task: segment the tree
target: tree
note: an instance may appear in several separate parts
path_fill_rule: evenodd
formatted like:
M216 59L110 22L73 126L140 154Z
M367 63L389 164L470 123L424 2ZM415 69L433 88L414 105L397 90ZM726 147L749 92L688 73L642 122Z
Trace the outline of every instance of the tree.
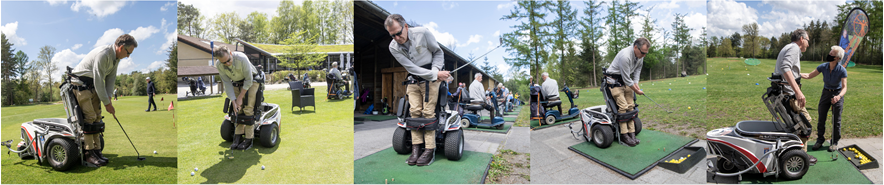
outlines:
M164 73L164 81L168 83L168 89L165 89L164 92L171 93L175 93L177 90L176 84L177 80L177 65L178 67L177 43L173 43L173 44L168 51L169 52L168 57L166 61L166 66L169 70Z
M489 58L485 57L485 60L484 65L480 66L480 69L490 76L498 79L499 80L504 80L501 78L497 78L499 76L501 77L503 76L499 73L498 68L496 65L490 65L487 59Z
M649 79L653 79L653 71L652 69L664 59L662 55L656 46L661 44L655 42L655 39L653 34L656 30L655 26L657 20L651 18L651 13L654 7L646 9L646 14L644 15L641 23L642 27L640 31L639 36L647 39L652 44L648 46L649 53L643 60L644 64L643 67L649 69Z
M295 26L299 24L299 19L301 12L300 6L295 5L293 1L289 0L283 0L277 8L277 16L271 17L271 38L270 42L275 44L279 44L285 41L287 37L291 35L297 31Z
M199 9L192 6L194 5L186 5L178 1L177 16L177 26L178 34L201 38L202 35L205 29L202 26L202 21L206 18L200 15Z
M627 47L633 43L635 34L631 26L632 17L639 16L636 12L641 7L635 2L631 2L627 0L622 2L618 1L611 1L611 5L608 9L608 15L606 21L608 28L608 36L607 59L612 60L620 50Z
M740 49L742 44L742 36L737 32L736 32L730 36L731 46L735 53L732 56L738 57L736 55L740 53Z
M210 32L212 36L221 40L226 43L232 43L235 41L234 39L239 31L237 24L241 21L239 16L234 12L227 13L223 13L218 15L209 22L212 28Z
M504 58L505 62L511 66L513 70L520 70L525 66L530 66L530 71L538 76L534 79L540 79L539 72L541 68L539 59L547 57L546 52L542 50L543 46L542 42L549 35L545 28L548 24L542 21L547 14L542 9L550 3L547 1L518 1L513 10L508 15L504 15L500 20L522 20L520 24L512 26L513 32L502 34L503 44L512 58Z
M14 71L17 60L19 58L18 53L21 53L27 61L27 56L22 52L20 51L13 56L13 50L12 46L15 45L7 40L5 33L0 33L0 45L2 45L2 50L0 50L0 55L2 59L2 68L2 88L2 94L6 95L2 101L4 105L11 105L14 98L13 89L9 82L10 82L12 77L15 76Z
M672 24L673 38L675 42L675 52L682 53L685 48L688 47L691 39L690 33L689 33L692 29L688 27L684 21L685 14L675 13L675 20ZM684 64L684 60L682 60L682 66L681 71L686 71L686 65Z
M311 35L313 36L305 35L307 32L301 31L293 34L283 42L286 46L284 47L283 54L275 56L281 61L281 65L288 67L297 69L299 77L301 75L300 70L303 67L310 67L319 65L321 61L325 61L326 54L316 52L316 47L315 40L318 35Z
M556 17L550 24L553 29L552 37L553 49L559 51L560 59L559 66L563 76L570 76L565 67L565 58L565 53L569 48L564 47L572 44L571 38L575 35L577 23L575 21L577 12L571 6L569 1L555 1L550 3L548 7L549 11L554 13ZM560 78L564 84L567 84L569 80L568 78Z
M718 47L719 51L718 52L720 56L726 57L730 57L735 56L735 52L732 47L732 42L729 37L728 39L727 37L720 43L722 44Z
M39 59L41 67L45 72L45 77L48 81L49 84L52 84L52 76L51 76L54 71L58 70L58 68L51 60L54 56L56 49L51 46L47 45L40 48L40 52L38 56L38 61ZM52 85L49 85L49 101L52 101Z
M758 23L753 23L751 24L743 25L742 28L744 34L742 38L743 40L743 46L742 55L751 58L755 58L760 51L760 47L758 35Z
M604 18L600 15L602 6L606 2L595 0L584 1L586 8L584 11L585 16L580 23L583 28L582 37L582 46L583 50L582 59L591 61L592 69L592 80L591 84L594 86L598 86L598 76L596 67L597 65L596 60L600 53L598 50L598 46L606 43L600 41L603 34L604 27L602 27L601 22Z

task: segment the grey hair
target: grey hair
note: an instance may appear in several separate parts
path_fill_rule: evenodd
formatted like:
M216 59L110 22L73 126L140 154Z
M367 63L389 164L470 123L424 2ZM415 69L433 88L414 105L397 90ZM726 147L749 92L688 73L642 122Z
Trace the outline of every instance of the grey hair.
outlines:
M842 47L838 46L832 46L831 49L832 50L836 51L836 57L840 58L838 59L843 59L843 57L845 53L845 52Z
M790 36L792 42L796 42L800 40L802 38L807 38L807 32L804 30L799 28L792 32Z
M221 45L223 46L218 46L214 48L214 51L213 56L216 58L220 58L224 56L228 55L229 51L228 47Z
M480 73L476 73L474 76L474 78L478 78L482 77L482 74Z
M406 24L406 22L402 15L398 14L391 14L385 19L384 24L385 28L388 27L392 26L392 25L394 21L398 22L400 26L404 27Z
M333 62L332 65L334 67L338 67L338 62Z
M544 72L543 71L542 76L549 77L549 73L548 72Z

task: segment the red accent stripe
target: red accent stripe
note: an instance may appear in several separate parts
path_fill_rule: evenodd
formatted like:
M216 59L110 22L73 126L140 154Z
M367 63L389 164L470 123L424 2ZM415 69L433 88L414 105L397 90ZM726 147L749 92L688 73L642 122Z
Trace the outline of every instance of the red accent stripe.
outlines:
M23 129L24 129L29 138L32 142L31 145L37 152L38 156L42 157L42 153L40 152L39 147L36 146L36 142L34 138L30 134L28 130L23 126L20 127Z
M750 159L752 163L756 163L759 160L755 155L748 151L742 148L730 143L721 140L715 139L707 139L708 141L712 141L720 143L725 144L735 149L740 152L745 156L746 156ZM761 174L762 173L768 172L765 166L761 163L760 163L755 167L760 170Z

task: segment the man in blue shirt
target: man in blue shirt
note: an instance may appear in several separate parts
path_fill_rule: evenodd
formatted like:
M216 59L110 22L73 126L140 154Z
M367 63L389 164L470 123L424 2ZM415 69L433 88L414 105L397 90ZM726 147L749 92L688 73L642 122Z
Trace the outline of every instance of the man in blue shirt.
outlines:
M833 127L832 142L829 151L834 151L837 147L838 140L840 139L841 115L843 108L843 97L847 90L846 80L847 76L846 69L841 65L837 65L844 55L844 50L839 46L832 46L830 51L826 59L827 62L820 65L813 71L808 74L801 74L802 78L811 79L820 74L823 74L824 87L819 101L818 108L819 115L817 129L817 142L813 145L812 149L817 150L821 147L825 140L825 124L830 107L832 108L833 122Z

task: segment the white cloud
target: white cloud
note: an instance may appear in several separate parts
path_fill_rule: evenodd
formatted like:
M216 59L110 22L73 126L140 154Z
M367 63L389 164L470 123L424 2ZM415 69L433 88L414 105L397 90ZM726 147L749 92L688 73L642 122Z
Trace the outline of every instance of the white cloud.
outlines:
M67 2L67 0L47 0L48 3L52 6L62 4L66 4Z
M0 32L1 32L6 35L7 39L12 43L16 45L23 46L27 45L27 41L23 38L19 37L17 34L18 23L17 21L12 23L7 23L6 25L0 26Z
M664 9L675 9L680 7L680 6L676 0L672 0L669 2L665 2L658 4L657 3L657 7Z
M154 61L145 68L141 70L139 70L143 73L148 73L151 71L153 71L161 68L164 69L168 69L168 67L166 65L165 61Z
M220 1L194 0L178 0L183 4L188 5L192 5L200 10L200 14L206 16L206 18L213 18L220 13L236 12L241 17L247 17L248 14L255 11L266 13L268 18L277 16L277 8L279 5L281 0L272 0L250 1L228 1L224 0ZM294 5L301 5L302 1L295 1Z
M163 43L157 51L156 54L160 55L167 51L167 49L173 45L177 40L177 30L176 32L166 33L165 37L166 41L167 42Z
M123 30L122 30L118 28L113 28L104 32L104 33L96 42L93 46L94 47L98 47L107 45L114 44L115 41L119 36L124 34Z
M773 19L767 21L759 22L759 35L767 37L778 36L783 33L790 32L807 24L811 21L825 21L832 25L832 22L839 13L837 9L837 5L845 4L845 0L839 0L835 1L810 1L788 2L764 1L763 4L772 6L772 12L762 13Z
M70 49L71 50L76 50L84 45L82 44L77 44L73 45Z
M493 33L493 37L498 37L502 34L500 34L500 30L498 30Z
M479 35L471 35L466 43L462 44L460 44L456 45L459 47L463 47L467 46L472 43L479 43L483 36Z
M64 71L68 66L73 68L80 63L82 59L87 55L85 54L78 54L72 51L72 49L65 49L55 54L51 61L59 70L55 71L51 76L53 77L57 77L62 75Z
M129 34L135 38L138 42L140 42L148 38L153 34L159 32L159 29L156 28L152 26L147 26L149 27L139 27L134 30L130 31Z
M397 7L398 5L398 1L395 1L393 4L394 7Z
M708 12L707 21L708 25L707 30L709 36L726 36L736 32L741 32L742 26L748 24L755 23L758 19L757 10L751 7L749 7L744 3L739 3L732 0L726 0L722 1L711 1L707 2L707 8Z
M159 11L165 11L169 9L169 7L175 7L176 5L176 4L172 2L169 2L167 3L159 9L161 10Z
M438 26L439 25L434 22L429 22L429 23L422 25L425 27L430 31L439 43L446 46L446 47L450 47L449 45L458 43L457 39L455 39L453 35L448 32L444 32L444 33L440 32L437 30Z
M125 59L121 59L118 65L117 75L118 74L127 74L132 71L139 65L134 63L136 62L132 61L132 58L123 58Z
M455 2L449 1L451 0L445 0L443 1L442 2L442 6L444 10L450 10L458 6L459 6L459 4Z
M699 13L694 13L684 17L685 24L690 28L694 30L690 31L690 35L695 39L700 39L702 32L702 28L707 26L707 19L706 15Z
M511 2L502 4L498 4L497 6L497 10L510 9L508 8L513 7L518 3L515 1Z
M84 7L88 8L88 13L92 14L100 18L113 14L120 10L124 6L126 5L127 1L110 1L88 0L78 0L72 4L71 9L76 12L79 12L80 8Z

